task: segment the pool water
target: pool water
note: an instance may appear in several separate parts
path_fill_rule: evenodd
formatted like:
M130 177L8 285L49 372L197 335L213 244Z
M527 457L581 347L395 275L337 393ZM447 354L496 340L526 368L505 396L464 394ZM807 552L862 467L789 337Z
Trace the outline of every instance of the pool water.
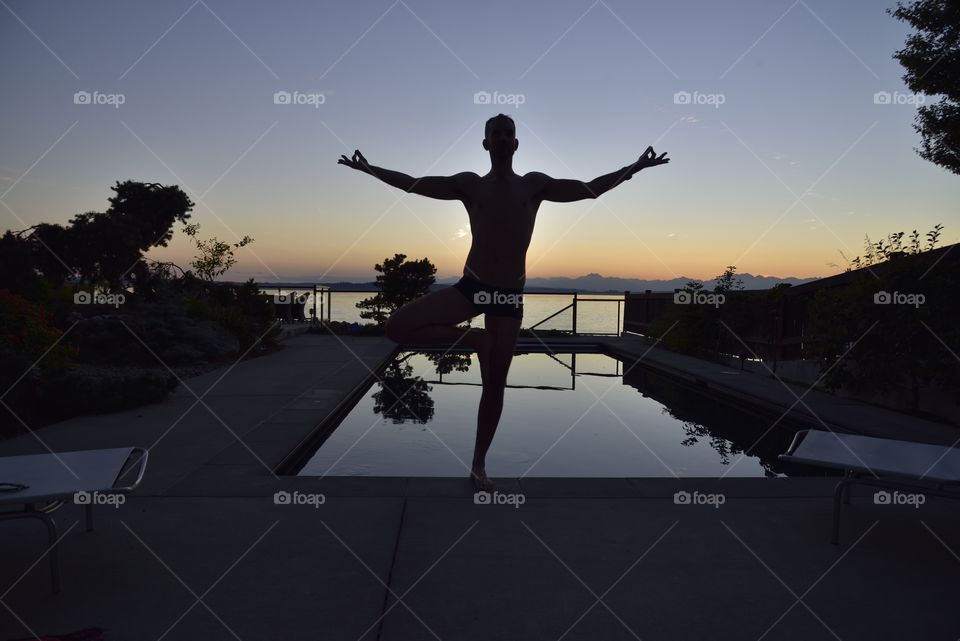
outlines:
M777 417L761 417L726 404L639 365L632 367L605 353L517 353L510 368L502 416L486 461L490 477L752 477L814 474L822 472L777 461L776 455L785 451L795 432L781 423L770 429ZM400 352L353 408L310 457L298 474L302 476L466 476L472 459L478 405L481 393L479 367L474 353Z

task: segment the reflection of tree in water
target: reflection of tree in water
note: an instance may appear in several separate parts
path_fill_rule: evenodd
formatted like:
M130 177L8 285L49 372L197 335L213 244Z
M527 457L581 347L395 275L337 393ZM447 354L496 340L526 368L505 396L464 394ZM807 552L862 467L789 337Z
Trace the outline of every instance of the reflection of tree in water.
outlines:
M776 420L756 412L749 412L718 397L706 395L674 379L660 375L639 367L625 369L623 383L631 386L662 405L662 412L682 424L683 436L682 445L690 447L705 439L711 448L717 452L723 465L735 465L740 456L753 457L763 470L765 476L822 474L822 470L798 464L790 464L779 460L777 456L786 449L799 425L788 426L788 421L782 419Z
M732 442L714 435L709 428L693 422L683 421L682 428L687 437L680 442L685 446L692 446L698 443L701 437L707 437L711 448L717 452L723 465L729 465L731 455L744 453L742 449L735 446Z
M433 363L438 375L443 375L448 374L455 370L459 372L468 372L472 361L470 353L451 353L430 353L424 354L428 360Z
M735 441L716 435L715 430L693 421L688 420L674 412L670 408L664 407L662 412L682 422L682 428L686 436L680 443L684 446L690 447L697 444L701 438L707 438L710 447L718 454L722 465L730 465L732 456L751 456L744 448L737 445ZM763 456L756 456L758 462L767 477L776 477L780 471L774 468L775 461L772 462Z
M434 403L428 392L432 391L432 387L419 376L413 376L413 367L406 361L414 356L423 356L432 363L437 374L441 376L455 371L468 372L472 361L470 353L424 353L410 352L390 363L384 371L378 384L380 389L373 394L374 412L392 420L394 424L409 422L425 424L434 418Z
M433 390L421 377L412 376L413 367L405 362L407 357L392 362L386 367L378 383L379 390L373 394L374 412L392 420L394 424L409 422L425 424L434 417L434 403L428 392Z

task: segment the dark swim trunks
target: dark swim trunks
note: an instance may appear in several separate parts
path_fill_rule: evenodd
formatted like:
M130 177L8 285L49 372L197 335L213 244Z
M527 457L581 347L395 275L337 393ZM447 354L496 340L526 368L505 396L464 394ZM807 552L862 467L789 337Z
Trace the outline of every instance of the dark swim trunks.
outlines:
M523 311L522 289L508 288L485 284L468 276L464 276L453 286L471 302L477 314L483 313L498 316L505 316L522 319Z

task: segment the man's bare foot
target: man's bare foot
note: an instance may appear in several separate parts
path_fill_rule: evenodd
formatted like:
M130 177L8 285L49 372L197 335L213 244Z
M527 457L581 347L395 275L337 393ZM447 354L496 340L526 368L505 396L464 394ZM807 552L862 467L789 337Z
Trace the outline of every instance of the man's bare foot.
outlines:
M471 472L470 478L475 488L479 491L492 491L495 487L492 481L487 476L484 468L480 467L474 466Z

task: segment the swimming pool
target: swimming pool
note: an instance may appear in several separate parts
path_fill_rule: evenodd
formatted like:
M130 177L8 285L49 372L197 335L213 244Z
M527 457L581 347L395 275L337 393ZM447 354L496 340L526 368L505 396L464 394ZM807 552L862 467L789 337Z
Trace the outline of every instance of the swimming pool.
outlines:
M750 477L819 474L823 471L777 462L776 455L785 451L796 429L782 422L771 429L776 417L762 416L731 405L640 365L632 367L605 353L530 353L517 353L511 365L500 424L487 457L487 473L492 477ZM479 369L475 354L410 351L401 351L381 371L337 425L322 427L297 474L301 476L401 476L451 477L466 476L473 450L477 408L481 391Z

